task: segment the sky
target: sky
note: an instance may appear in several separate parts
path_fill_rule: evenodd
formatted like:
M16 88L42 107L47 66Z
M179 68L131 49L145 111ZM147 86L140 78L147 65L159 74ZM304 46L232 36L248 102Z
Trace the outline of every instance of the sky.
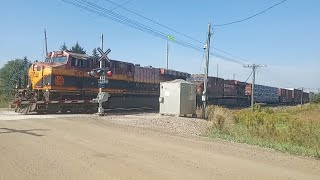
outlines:
M49 51L59 50L60 46L65 42L69 48L77 42L90 54L93 48L98 47L100 43L99 34L104 33L104 47L111 49L110 58L142 65L150 65L154 67L166 67L166 40L151 35L112 20L71 5L61 0L11 0L2 2L0 6L0 68L9 60L27 56L31 61L42 60L44 56L44 27L47 31ZM229 56L214 49L220 49L244 60L248 63L263 64L268 66L258 69L256 83L277 87L290 88L299 88L303 87L307 90L314 91L320 88L320 20L320 1L316 0L303 1L299 0L287 0L286 2L261 15L241 23L220 27L213 27L213 34L211 38L211 51L225 56ZM208 23L221 24L245 18L261 11L282 0L196 0L110 0L115 3L122 4L126 8L138 13L170 28L205 43L208 26ZM169 42L169 68L190 73L204 73L204 63L203 52L181 46L173 42ZM252 71L239 64L229 62L210 55L209 75L217 77L217 64L219 64L218 76L227 79L247 80ZM185 41L199 47L203 47L204 43L196 42L118 7L105 0L87 0L97 5L150 27L165 34L171 35L176 39Z

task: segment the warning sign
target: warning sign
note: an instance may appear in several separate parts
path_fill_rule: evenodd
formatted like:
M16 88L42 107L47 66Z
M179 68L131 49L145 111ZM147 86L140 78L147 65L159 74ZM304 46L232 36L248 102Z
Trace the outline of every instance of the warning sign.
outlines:
M56 76L55 79L55 84L59 86L62 86L64 83L64 77L62 76Z

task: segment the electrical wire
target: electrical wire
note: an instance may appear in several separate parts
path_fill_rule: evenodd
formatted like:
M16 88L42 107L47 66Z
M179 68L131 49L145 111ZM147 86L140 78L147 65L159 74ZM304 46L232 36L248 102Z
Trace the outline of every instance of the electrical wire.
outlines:
M252 75L253 74L253 70L248 77L245 82L246 83Z
M134 0L127 0L127 1L119 5L118 5L115 7L111 9L109 10L112 11L116 9L120 8L129 3Z
M167 40L167 34L155 29L142 24L126 17L118 14L100 6L86 0L61 0L64 2L80 8L103 17L110 19L117 22L128 26L141 31L160 38ZM173 42L182 46L196 50L201 52L203 51L202 47L197 46L176 38L175 38ZM222 55L215 53L210 52L210 54L224 60L239 64L244 65L244 63L234 59L226 57Z
M115 7L111 9L108 10L113 11L131 2L132 1L134 0L129 0L123 3L118 6ZM98 15L97 17L95 17L88 21L93 21L95 19L99 17ZM100 0L98 0L93 3L96 3L98 1Z
M143 15L129 9L125 7L124 7L120 4L118 4L110 0L103 0L117 6L118 7L134 14L138 16L156 24L171 31L181 35L189 39L201 44L201 45L205 44L201 41L196 39L185 34L175 30L154 20L147 17ZM238 59L247 63L249 62L247 61L242 59L227 52L214 47L211 47L214 49L218 51L226 54L233 57L234 58Z
M243 22L253 18L262 14L281 4L287 1L288 0L282 0L282 1L275 4L262 11L259 11L261 12L255 14L243 19L231 22L221 24L217 24L211 25L217 27L218 27L230 25Z

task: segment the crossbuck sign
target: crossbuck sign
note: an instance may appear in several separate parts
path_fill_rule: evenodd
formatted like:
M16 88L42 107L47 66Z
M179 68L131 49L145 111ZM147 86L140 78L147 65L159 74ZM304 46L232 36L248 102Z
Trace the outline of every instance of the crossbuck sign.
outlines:
M106 56L112 51L109 49L105 52L104 53L100 47L98 48L97 49L101 55L101 58L100 56L99 61L108 60L106 61L110 62L110 59Z

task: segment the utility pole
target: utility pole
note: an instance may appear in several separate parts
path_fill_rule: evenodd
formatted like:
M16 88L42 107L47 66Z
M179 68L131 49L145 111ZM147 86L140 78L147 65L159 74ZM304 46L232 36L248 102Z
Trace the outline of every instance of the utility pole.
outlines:
M102 103L99 103L98 112L98 114L102 115L104 112L104 107L103 109ZM103 36L103 34L101 34L100 37L100 44L101 42L100 46L102 51L103 51L103 44L104 46L103 42L104 44L103 39L104 41ZM105 64L104 64L105 62L102 58L100 61L100 67L101 69L104 68ZM100 78L100 82L101 82L105 81L105 77L106 78L104 73L100 76L99 80ZM99 88L99 93L102 94L102 87Z
M100 37L100 47L103 52L103 34L101 34ZM100 68L103 68L104 67L103 63L105 62L101 60L100 63ZM102 91L102 88L99 88L99 93L103 92ZM103 80L103 76L100 76L100 80Z
M304 88L302 86L301 91L302 89L301 96L301 108L303 105L303 94Z
M217 79L219 76L219 64L217 62Z
M257 68L262 67L268 67L265 65L259 65L253 64L251 65L247 65L243 67L248 68L252 68L253 76L252 81L251 96L251 108L253 112L254 110L254 98L255 86L256 70Z
M169 44L167 39L166 48L166 69L169 69L169 66L168 68L169 64Z
M208 28L207 41L205 47L207 52L206 53L206 65L205 70L204 87L202 99L203 102L202 117L204 120L206 117L206 112L205 114L207 103L207 84L208 80L209 66L210 49L210 45L211 31L211 23L209 23Z
M46 29L44 29L45 43L45 47L46 55L45 58L48 54L48 50L47 43L47 36Z

